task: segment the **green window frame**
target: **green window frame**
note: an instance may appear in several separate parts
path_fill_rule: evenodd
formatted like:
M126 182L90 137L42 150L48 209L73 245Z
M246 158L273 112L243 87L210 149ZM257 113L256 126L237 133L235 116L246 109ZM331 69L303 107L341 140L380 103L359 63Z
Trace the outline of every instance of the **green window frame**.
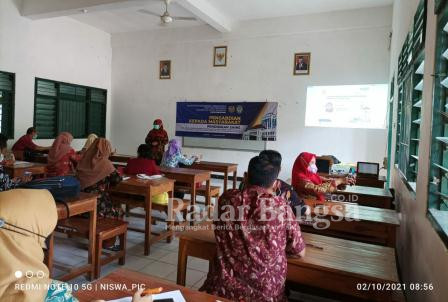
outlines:
M431 141L430 162L428 192L428 200L427 215L433 226L448 247L448 4L442 8L440 8L437 23L434 88L432 110Z
M15 74L7 72L0 71L0 132L6 136L11 139L14 137L14 115L15 93Z
M101 137L105 137L106 131L107 90L98 88L67 83L39 78L35 78L35 98L34 125L38 131L39 138L50 139L55 138L58 133L66 131L71 133L74 138L86 138L90 133L94 133Z
M418 173L419 150L422 100L423 84L424 62L424 49L426 26L426 20L427 4L426 0L421 0L415 14L412 30L408 35L406 39L399 57L398 68L398 94L397 117L397 124L395 154L395 164L401 172L409 187L415 192Z

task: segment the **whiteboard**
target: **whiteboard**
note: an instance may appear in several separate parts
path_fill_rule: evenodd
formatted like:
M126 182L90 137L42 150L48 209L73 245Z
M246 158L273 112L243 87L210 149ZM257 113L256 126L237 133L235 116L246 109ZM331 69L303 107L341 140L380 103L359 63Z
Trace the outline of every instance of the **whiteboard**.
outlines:
M266 149L266 141L245 140L225 139L208 138L188 137L183 137L183 147L202 148L211 149L234 150L252 152L258 152L262 151Z

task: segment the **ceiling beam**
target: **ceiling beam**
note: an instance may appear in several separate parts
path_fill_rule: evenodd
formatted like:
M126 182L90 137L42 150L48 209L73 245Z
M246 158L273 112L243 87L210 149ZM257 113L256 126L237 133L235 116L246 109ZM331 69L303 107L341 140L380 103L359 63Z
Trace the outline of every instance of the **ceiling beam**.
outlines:
M85 10L89 12L96 11L101 11L120 8L124 8L136 6L140 6L147 3L152 0L75 0L23 0L21 11L21 15L33 19L41 19L79 14Z
M194 15L220 32L224 33L231 32L234 21L220 12L212 5L206 0L177 0L176 3L192 13Z

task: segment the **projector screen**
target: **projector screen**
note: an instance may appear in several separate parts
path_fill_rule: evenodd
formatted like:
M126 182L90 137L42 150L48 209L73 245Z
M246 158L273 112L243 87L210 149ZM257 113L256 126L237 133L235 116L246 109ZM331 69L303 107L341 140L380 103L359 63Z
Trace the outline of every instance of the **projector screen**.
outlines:
M360 128L381 129L385 129L386 125L388 86L387 84L375 84L371 85L351 85L329 86L312 86L308 87L307 92L305 126L314 127Z

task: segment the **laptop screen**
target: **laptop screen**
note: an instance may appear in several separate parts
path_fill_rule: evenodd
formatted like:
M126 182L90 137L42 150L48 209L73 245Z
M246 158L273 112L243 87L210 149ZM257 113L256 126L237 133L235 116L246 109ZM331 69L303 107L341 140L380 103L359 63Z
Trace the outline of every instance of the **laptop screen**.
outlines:
M375 163L367 163L359 162L358 165L358 169L357 173L359 174L363 174L378 175L379 171L379 164Z

